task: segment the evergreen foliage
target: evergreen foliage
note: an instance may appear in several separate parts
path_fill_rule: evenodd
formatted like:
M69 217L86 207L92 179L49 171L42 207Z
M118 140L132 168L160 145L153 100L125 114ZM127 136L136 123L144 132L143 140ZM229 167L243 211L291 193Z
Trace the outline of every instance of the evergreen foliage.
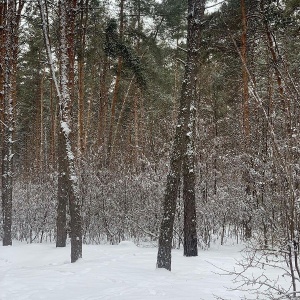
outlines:
M124 43L124 41L119 38L117 32L117 23L115 19L110 19L108 22L105 32L106 32L106 41L104 50L107 56L110 56L114 58L118 57L122 57L126 67L132 71L136 78L137 82L141 88L146 88L146 79L143 70L142 64L139 58L133 49Z

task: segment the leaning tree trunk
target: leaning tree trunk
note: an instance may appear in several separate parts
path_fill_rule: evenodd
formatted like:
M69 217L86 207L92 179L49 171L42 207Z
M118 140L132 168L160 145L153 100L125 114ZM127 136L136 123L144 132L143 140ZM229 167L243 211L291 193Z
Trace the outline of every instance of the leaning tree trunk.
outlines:
M196 99L197 66L199 59L200 38L201 28L201 19L204 13L205 0L188 0L187 58L186 60L184 77L182 85L179 113L177 123L174 141L173 148L170 160L170 169L168 174L163 206L164 212L160 230L157 261L157 268L164 268L171 271L171 253L173 233L173 229L177 198L180 180L181 170L182 164L185 156L184 173L184 190L186 193L185 197L186 219L192 218L188 221L191 232L186 234L188 253L196 253L194 248L195 228L196 223L194 211L195 202L193 201L194 197L194 180L193 169L186 170L188 167L189 163L193 163L193 152L188 152L188 144L190 148L192 145L186 137L193 128L189 124L194 115L193 111L194 109L191 105ZM189 170L193 171L189 174ZM190 137L192 140L192 133Z
M44 4L43 0L39 0L40 11L42 20L44 39L52 77L54 81L59 101L60 126L63 137L66 159L66 172L67 177L66 188L68 192L69 205L71 221L70 219L71 239L71 262L75 262L82 257L82 226L81 209L79 193L79 186L78 177L76 173L75 160L75 156L72 147L72 139L71 108L71 100L72 88L70 78L72 75L72 68L70 71L69 47L67 36L71 36L69 31L67 35L67 28L70 29L67 23L67 14L71 7L70 1L62 0L60 2L60 62L61 70L60 85L60 89L55 71L55 67L52 58L46 18Z

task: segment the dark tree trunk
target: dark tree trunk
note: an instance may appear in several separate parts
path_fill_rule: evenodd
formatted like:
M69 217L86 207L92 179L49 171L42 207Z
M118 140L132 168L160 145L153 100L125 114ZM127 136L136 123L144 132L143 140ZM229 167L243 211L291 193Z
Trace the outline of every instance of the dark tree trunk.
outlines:
M3 246L12 245L11 226L12 228L12 200L13 178L13 141L15 126L14 112L15 80L14 76L16 76L14 66L17 62L14 62L14 49L18 46L14 44L18 25L16 17L16 6L15 1L9 1L3 5L5 6L2 11L6 13L3 18L4 32L3 40L4 38L4 50L3 52L5 56L4 63L2 66L4 74L4 85L3 107L4 116L3 114L4 124L3 132L2 165L2 201L3 223Z
M180 125L176 129L175 139L173 147L173 152L171 158L170 170L167 178L167 182L166 189L164 197L164 202L163 211L164 209L163 219L161 224L158 248L157 264L157 268L164 268L171 271L171 254L173 234L173 229L176 207L176 202L177 198L180 179L181 159L180 147L181 145L180 140L181 142L182 130Z
M3 145L4 125L4 88L5 74L4 70L5 62L5 32L4 28L6 15L6 5L4 2L0 2L0 117L1 123L0 121L1 137L1 150Z
M71 231L70 233L71 237L71 263L75 262L80 258L82 258L82 223L81 214L78 195L74 189L70 189L69 199L70 215L71 219L70 223Z
M204 14L205 1L189 1L188 30L187 45L188 49L184 81L187 82L186 87L182 86L182 97L185 102L189 102L189 119L186 120L184 126L184 137L183 170L183 190L184 212L184 256L198 256L198 251L197 247L196 214L195 187L194 153L195 117L196 112L195 103L198 97L197 92L197 83L198 69L200 57L201 35L201 26L200 24Z
M119 56L118 61L116 77L113 94L112 99L111 108L109 129L107 147L107 159L106 163L107 167L109 167L111 163L113 155L114 150L113 147L113 133L115 125L116 106L119 94L121 76L123 64L123 60L121 56ZM120 18L119 35L119 39L123 41L124 27L124 6L125 0L120 0Z
M58 140L58 179L57 202L58 200L57 208L56 231L57 231L56 242L56 247L66 247L67 232L66 215L68 200L68 193L69 195L68 186L68 181L66 172L67 168L67 155L65 149L64 137L62 132L60 130Z
M8 239L9 236L8 231L10 232L11 224L8 224L6 219L7 211L6 206L7 200L5 197L7 193L6 190L7 183L7 179L4 175L7 168L5 159L3 158L7 156L7 148L5 144L5 117L4 111L5 107L5 98L4 96L5 92L4 85L5 87L6 73L5 75L6 67L5 63L6 49L6 38L5 29L6 11L7 6L5 2L0 2L0 100L1 108L0 106L1 121L0 125L1 129L1 143L2 155L1 159L2 163L1 165L2 187L2 203L3 225L4 237L3 241L3 245L11 245L11 238Z
M47 18L45 14L45 5L43 0L38 0L41 13L44 39L52 77L55 84L56 90L58 96L59 102L60 128L62 133L62 148L64 146L62 158L66 157L65 161L62 165L66 175L66 184L65 188L69 196L65 198L65 202L69 200L71 233L71 262L75 262L82 257L82 231L81 208L81 203L79 195L79 180L76 172L75 157L72 143L73 139L71 111L71 106L74 99L71 97L74 92L74 78L73 74L74 68L74 62L73 51L70 47L75 48L74 39L69 36L74 35L74 24L69 23L74 21L73 16L76 10L74 7L77 1L69 0L61 0L59 8L60 22L60 87L56 76L55 67L52 59L51 48L48 32ZM69 18L68 17L68 13L70 13Z
M82 226L80 204L78 175L76 174L75 159L74 152L72 143L73 139L72 124L71 109L74 98L74 46L74 24L75 18L73 14L75 13L76 1L72 0L61 0L60 31L61 35L60 39L61 45L61 85L60 108L60 119L61 129L63 134L66 153L66 162L67 186L70 212L71 248L71 263L75 262L82 257Z
M194 127L195 121L195 109L192 101L192 104L190 110L190 120L188 128L188 133L185 135L187 148L185 150L183 164L183 191L184 213L184 256L197 256L198 254L197 242L196 217L195 185L194 156L194 137L195 131ZM196 93L193 97L196 97Z
M188 0L188 25L187 48L187 56L184 77L181 92L180 106L174 142L170 161L170 170L167 178L167 182L164 200L164 214L160 229L157 262L157 268L164 268L171 271L171 253L174 221L179 184L180 180L182 164L184 160L184 179L185 219L185 225L187 226L185 230L187 255L197 255L197 248L196 225L194 183L195 184L194 170L189 168L193 163L193 158L194 154L192 150L193 146L192 138L193 127L190 123L194 117L194 107L190 104L194 104L196 97L197 67L199 60L200 37L201 29L201 19L204 13L205 0Z

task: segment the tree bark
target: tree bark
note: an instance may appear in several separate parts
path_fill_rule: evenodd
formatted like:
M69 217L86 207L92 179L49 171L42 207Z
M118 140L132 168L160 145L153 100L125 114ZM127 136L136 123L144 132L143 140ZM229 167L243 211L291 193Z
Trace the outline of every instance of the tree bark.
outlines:
M248 73L246 68L247 64L247 16L246 11L245 0L241 0L242 23L242 39L241 37L242 46L241 53L243 61L242 67L243 87L243 125L244 133L246 141L246 148L249 144L250 130L249 109L249 90L248 86L249 82Z
M70 41L70 28L73 29L72 25L69 27L67 23L69 19L67 17L70 10L75 10L70 1L64 0L60 0L60 64L61 68L60 75L60 88L58 83L52 58L46 18L43 0L39 0L40 9L42 20L44 39L52 77L54 81L59 101L60 126L63 137L64 146L66 155L66 165L65 172L67 180L66 188L68 191L68 196L71 221L70 219L71 239L71 263L75 262L82 257L82 229L81 206L79 194L79 186L78 177L76 173L75 157L72 145L72 125L71 110L72 98L71 98L73 89L72 84L74 77L72 77L72 68L71 63L74 62L70 56L73 52L67 47L71 46Z
M193 164L193 151L188 152L188 144L192 148L192 136L193 126L189 122L194 118L192 113L195 109L191 105L196 99L197 68L199 61L201 22L204 12L205 6L205 0L188 0L188 18L187 41L187 56L184 75L181 91L180 105L173 147L170 160L170 169L168 174L163 206L164 212L160 230L157 261L157 268L164 268L171 271L171 253L173 233L173 229L177 198L181 174L182 163L184 158L184 183L186 215L186 222L187 228L186 241L187 253L195 253L195 233L194 229L195 222L194 205L193 201L194 197L194 169L191 173L188 165ZM190 233L188 229L192 229Z
M5 71L5 35L5 29L4 31L5 26L6 10L6 5L4 2L0 2L0 115L1 143L1 148L2 150L4 131L4 91Z
M188 131L185 136L187 148L186 147L184 156L183 165L183 191L184 213L184 256L197 256L198 254L197 242L196 217L196 211L195 188L195 172L194 153L195 149L194 145L195 125L195 114L196 110L192 102L190 109L190 118L188 126ZM196 90L194 95L191 95L193 100L196 98Z
M107 72L109 68L108 56L105 56L103 62L103 66L102 71L100 77L100 83L99 81L100 87L99 107L98 114L98 126L97 130L98 140L98 147L100 147L104 145L107 119L108 105L108 94L107 81L106 83L107 77Z
M76 5L76 1L71 1L61 0L60 32L61 62L61 81L60 114L60 122L61 128L64 138L67 160L67 165L66 172L68 180L69 199L71 236L71 262L75 262L82 257L82 224L80 208L79 186L78 179L76 172L75 159L74 152L72 148L72 128L71 107L74 94L74 30L73 18L74 10L74 5ZM70 15L68 19L68 14Z
M241 7L242 25L241 48L242 69L243 89L242 106L243 104L243 125L244 147L244 151L246 154L249 150L250 140L250 123L249 100L249 77L247 69L247 55L248 51L247 42L247 37L248 25L245 0L241 0ZM246 239L250 239L252 235L251 216L246 216L243 221L244 230L244 234ZM246 198L250 198L252 193L251 186L249 180L249 166L251 162L247 161L247 167L244 171L244 178L246 178L246 189L245 187Z
M56 227L56 247L66 247L67 231L67 220L66 215L67 211L68 197L69 193L68 186L68 180L66 172L67 168L67 157L64 139L63 133L59 127L60 131L58 135L58 150L57 148L58 153L57 158L58 156L58 179L57 200L57 204Z
M5 58L0 60L2 64L1 67L3 73L0 77L4 80L3 85L2 106L4 114L3 115L3 137L2 160L2 201L3 223L3 246L12 245L11 226L12 228L12 201L13 179L14 134L15 128L15 117L16 95L16 75L18 46L18 32L20 21L20 16L24 5L24 1L20 1L17 6L15 0L9 0L1 5L1 21L3 25L1 37L4 43L1 50L1 54L4 54Z
M84 1L82 0L80 2L80 17L79 40L78 63L78 143L78 151L81 155L84 151L86 146L85 144L84 123L84 57L86 37L86 30L88 14L88 6L89 0Z
M116 77L114 89L112 100L111 108L110 123L108 137L107 154L107 158L106 165L109 167L111 163L113 148L113 134L115 123L116 106L118 98L121 74L123 62L121 55L118 59L118 61ZM125 0L120 0L120 20L119 35L121 41L123 39L124 27L124 6Z

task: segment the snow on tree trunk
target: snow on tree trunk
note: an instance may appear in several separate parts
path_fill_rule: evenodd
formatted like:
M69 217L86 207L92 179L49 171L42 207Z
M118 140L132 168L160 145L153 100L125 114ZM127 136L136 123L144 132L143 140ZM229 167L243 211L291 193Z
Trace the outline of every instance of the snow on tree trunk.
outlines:
M184 155L183 164L183 191L184 213L184 256L197 256L198 254L197 242L196 217L195 185L194 154L195 116L196 111L193 100L192 102L190 108L190 121L188 125L188 132L185 137L187 147ZM192 99L196 99L196 92L192 97Z
M185 65L185 71L182 86L179 112L172 153L170 160L170 169L168 174L164 200L164 211L163 218L160 229L159 244L157 260L157 268L164 268L171 271L171 254L173 233L173 229L177 198L183 162L183 172L185 208L185 223L186 227L185 232L186 247L185 256L197 255L196 219L195 206L195 186L193 139L194 118L195 112L193 103L196 99L196 89L200 42L201 24L201 18L203 17L205 0L188 0L188 25L187 48L187 57Z
M71 106L71 98L68 77L68 69L70 65L68 54L67 34L66 30L67 28L67 19L68 1L61 1L60 31L61 61L61 86L60 109L60 124L63 135L65 139L65 144L67 159L67 171L69 187L69 203L71 222L70 221L71 233L71 262L75 262L82 257L82 224L80 207L79 186L78 177L76 173L74 153L72 149L71 138L71 116L70 112Z
M11 226L12 228L12 199L13 177L13 134L15 127L14 113L13 96L13 78L14 74L12 71L13 58L14 36L15 32L14 27L15 3L14 1L7 1L7 9L5 19L6 19L6 23L4 27L5 37L5 48L4 55L5 53L4 66L4 101L3 105L4 115L4 129L2 155L2 201L3 223L3 246L12 245Z
M70 219L71 251L71 262L75 262L82 257L82 222L80 201L79 192L79 186L78 177L76 173L75 159L74 152L72 148L72 133L71 102L70 83L68 76L70 72L70 60L68 54L68 47L67 36L72 33L67 31L68 26L67 21L67 16L68 12L71 8L71 2L64 0L60 1L60 64L61 68L60 75L60 90L55 72L54 64L52 59L50 43L48 33L47 23L43 1L39 0L40 9L43 25L43 30L45 43L52 76L55 83L57 94L59 99L60 115L60 126L63 137L64 145L64 152L66 156L65 172L67 179L65 188L68 192L69 207L71 220Z
M68 189L68 180L66 172L67 166L65 143L63 134L60 129L58 140L58 155L58 174L57 201L57 205L56 228L56 247L66 247L67 231L67 220L66 215L67 211L68 197L69 192Z

